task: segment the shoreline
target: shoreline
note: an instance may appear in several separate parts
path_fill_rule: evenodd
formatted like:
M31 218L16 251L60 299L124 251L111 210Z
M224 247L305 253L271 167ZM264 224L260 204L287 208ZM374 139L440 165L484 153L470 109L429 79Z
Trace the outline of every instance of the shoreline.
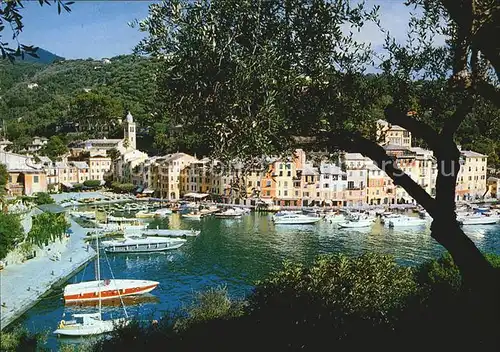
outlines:
M73 233L65 249L61 254L61 259L56 261L48 257L42 257L31 259L21 264L9 265L0 272L0 296L2 304L0 308L0 330L4 329L21 317L24 313L38 303L45 295L65 281L85 265L96 256L96 252L91 246L87 246L83 240L86 233L82 227L72 220L70 220L71 226Z

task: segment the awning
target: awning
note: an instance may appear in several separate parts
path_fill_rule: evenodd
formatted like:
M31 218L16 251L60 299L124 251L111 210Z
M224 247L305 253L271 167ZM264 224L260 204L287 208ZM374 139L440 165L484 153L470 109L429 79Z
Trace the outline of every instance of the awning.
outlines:
M146 194L151 194L155 192L154 189L148 188L147 188L141 193Z
M70 189L73 188L73 185L69 183L62 182L61 184L65 187Z
M209 194L199 193L188 193L184 195L184 197L191 198L201 199L207 197L208 195Z

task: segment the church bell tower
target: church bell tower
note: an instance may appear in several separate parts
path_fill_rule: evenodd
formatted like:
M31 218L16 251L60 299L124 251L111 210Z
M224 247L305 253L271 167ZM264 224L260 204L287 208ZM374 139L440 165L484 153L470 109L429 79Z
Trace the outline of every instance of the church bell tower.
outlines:
M128 112L125 123L124 128L124 139L128 140L129 148L135 150L136 148L136 125L130 112Z

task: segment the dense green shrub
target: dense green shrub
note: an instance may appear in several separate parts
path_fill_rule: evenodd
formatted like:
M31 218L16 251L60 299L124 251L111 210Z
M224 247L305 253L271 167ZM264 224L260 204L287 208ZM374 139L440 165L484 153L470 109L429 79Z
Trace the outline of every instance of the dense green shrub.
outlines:
M41 247L64 237L67 230L69 229L70 225L66 219L64 213L59 214L49 213L43 213L32 218L32 227L27 236L26 240L30 243L37 245Z
M114 192L119 193L130 193L137 187L131 183L124 183L114 182L111 184L111 188L112 188Z
M19 218L17 215L0 212L0 260L6 257L9 252L14 249L17 243L22 240L24 236L24 232Z
M48 204L54 204L55 202L51 196L47 193L43 192L38 192L40 193L36 193L34 200L35 204L39 205Z
M82 184L86 187L91 188L96 188L100 187L101 183L101 181L99 180L87 180Z
M45 351L42 347L44 342L46 339L46 335L40 333L34 334L29 332L23 328L19 327L16 327L8 331L2 331L0 341L0 351L11 352L23 351L27 352L32 351Z
M191 304L184 309L185 315L178 318L175 323L174 329L177 331L181 331L186 329L195 324L198 324L217 319L228 319L241 316L243 313L243 306L242 302L231 300L226 287L215 287L203 292L196 293L195 298Z

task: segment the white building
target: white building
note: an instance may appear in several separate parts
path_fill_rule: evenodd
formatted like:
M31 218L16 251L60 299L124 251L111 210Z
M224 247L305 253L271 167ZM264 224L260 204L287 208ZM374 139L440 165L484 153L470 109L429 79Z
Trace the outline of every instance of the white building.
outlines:
M320 196L324 201L327 205L331 205L335 206L339 205L343 205L344 193L347 188L347 173L342 171L340 167L334 164L326 163L322 163L319 168L320 172L319 185Z

